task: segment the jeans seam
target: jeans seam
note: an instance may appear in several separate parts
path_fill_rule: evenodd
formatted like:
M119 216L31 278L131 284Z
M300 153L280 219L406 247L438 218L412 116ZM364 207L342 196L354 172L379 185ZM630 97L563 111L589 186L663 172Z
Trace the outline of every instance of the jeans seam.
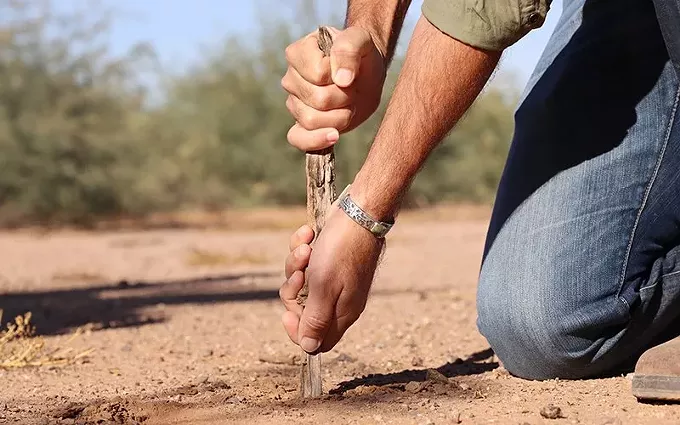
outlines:
M680 270L672 272L665 274L664 274L657 279L650 285L643 287L640 288L639 291L647 290L656 287L663 279L676 275L680 275Z
M647 204L650 194L655 182L665 155L674 123L680 97L680 86L677 86L675 98L664 140L654 171L648 183L640 206L637 213L630 235L622 267L617 298L621 299L621 294L624 285L635 236L637 231L642 214ZM627 299L625 304L628 304Z

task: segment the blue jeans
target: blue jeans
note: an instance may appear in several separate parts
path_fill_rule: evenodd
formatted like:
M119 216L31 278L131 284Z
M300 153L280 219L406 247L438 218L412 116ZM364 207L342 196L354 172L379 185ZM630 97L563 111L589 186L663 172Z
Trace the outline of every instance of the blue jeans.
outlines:
M565 0L563 14L527 88L515 116L515 133L499 189L487 237L478 290L478 326L507 369L514 375L530 379L574 379L614 374L629 370L644 350L680 334L680 126L678 106L679 84L662 38L651 0Z

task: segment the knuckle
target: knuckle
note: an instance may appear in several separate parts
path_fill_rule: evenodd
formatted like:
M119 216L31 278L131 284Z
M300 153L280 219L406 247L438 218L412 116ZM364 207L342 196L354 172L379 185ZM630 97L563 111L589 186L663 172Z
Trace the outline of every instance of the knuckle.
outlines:
M316 114L312 111L307 111L300 114L298 118L298 122L302 125L303 128L310 131L316 129L315 125L317 121Z
M349 110L345 110L344 112L343 110L342 118L340 119L339 126L337 127L344 129L348 127L351 123L353 116L353 111Z
M331 101L331 97L327 90L324 89L314 90L310 98L310 101L315 109L324 110L329 108Z
M306 324L307 328L313 332L317 332L319 333L325 331L330 325L330 320L331 319L317 316L309 316L306 320Z
M309 73L310 79L311 79L310 83L317 85L323 84L326 79L326 76L328 72L328 65L323 63L324 62L319 62L313 66Z
M291 254L290 257L290 265L291 275L297 271L302 271L304 268L304 260L300 258L298 258L295 254Z
M292 90L292 86L289 72L285 72L287 73L281 78L280 84L282 88L286 91L290 93Z
M288 63L291 63L292 59L294 55L295 47L295 43L288 45L285 49L285 56Z

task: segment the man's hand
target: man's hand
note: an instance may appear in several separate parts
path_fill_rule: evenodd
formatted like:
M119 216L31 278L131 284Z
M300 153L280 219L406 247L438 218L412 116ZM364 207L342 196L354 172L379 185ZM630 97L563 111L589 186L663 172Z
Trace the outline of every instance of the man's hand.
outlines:
M309 245L314 237L313 230L308 226L303 226L290 238L290 253L286 260L285 267L286 281L280 289L280 296L287 310L282 317L284 326L291 340L309 353L327 352L335 346L350 326L357 320L364 309L377 266L384 241L376 239L373 235L358 225L339 209L334 208L312 249ZM303 286L305 277L308 279L309 294L304 309L296 303L296 296Z
M287 72L280 82L289 95L285 104L296 121L288 133L288 141L300 150L308 152L315 151L332 146L339 140L340 134L352 130L371 116L379 105L386 73L385 52L380 50L367 30L358 26L354 26L342 31L330 28L333 39L333 45L330 57L324 57L317 44L317 32L310 34L287 47L286 56L289 66Z

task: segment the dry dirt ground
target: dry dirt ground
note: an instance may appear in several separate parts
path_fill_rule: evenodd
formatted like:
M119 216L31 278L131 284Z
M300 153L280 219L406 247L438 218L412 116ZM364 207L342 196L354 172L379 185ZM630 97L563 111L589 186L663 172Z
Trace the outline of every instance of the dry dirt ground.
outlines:
M680 405L639 404L631 394L628 376L600 380L531 382L511 377L500 366L475 326L475 284L486 225L485 219L404 220L389 238L388 249L364 315L334 350L322 356L325 397L315 401L298 400L299 351L290 343L280 323L282 308L277 298L288 237L294 226L276 230L184 230L84 232L14 232L0 234L0 308L4 309L3 321L29 310L48 347L71 347L74 353L95 349L70 365L0 370L0 423L41 424L451 424L680 424ZM540 411L550 404L561 408L561 418L547 420Z

